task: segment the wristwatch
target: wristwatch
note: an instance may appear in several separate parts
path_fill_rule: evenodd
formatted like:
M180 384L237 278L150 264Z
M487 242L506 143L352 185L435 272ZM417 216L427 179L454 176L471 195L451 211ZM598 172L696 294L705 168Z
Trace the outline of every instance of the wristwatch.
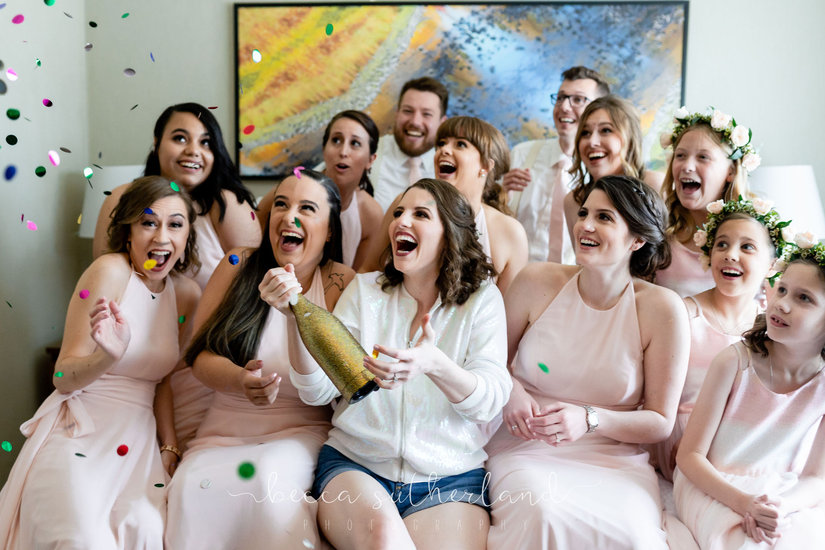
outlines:
M585 417L587 425L587 433L591 433L595 431L599 424L598 415L594 408L588 405L581 405L586 411L586 417Z

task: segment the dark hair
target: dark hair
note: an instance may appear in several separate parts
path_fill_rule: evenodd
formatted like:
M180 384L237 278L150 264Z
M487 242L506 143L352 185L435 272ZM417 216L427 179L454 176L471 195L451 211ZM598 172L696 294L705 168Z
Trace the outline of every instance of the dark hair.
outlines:
M643 246L630 255L630 272L632 276L650 280L657 270L666 268L671 263L671 250L665 234L666 210L663 200L645 183L634 177L608 175L586 186L583 204L594 190L602 190L627 224L631 234L645 241Z
M325 147L329 139L332 126L338 120L342 118L347 118L356 122L362 126L369 136L369 147L370 155L376 154L380 135L376 124L370 116L360 111L354 110L346 110L335 114L326 127L324 132L322 144ZM365 190L370 196L374 195L373 187L369 178L367 170L364 170L359 183L359 188Z
M434 93L440 99L441 112L441 116L447 116L449 97L449 93L447 89L442 83L435 79L430 77L422 77L407 81L403 86L399 94L398 105L400 107L401 100L406 92L411 89L419 91Z
M572 81L577 80L589 79L595 81L597 85L597 92L599 93L599 97L610 94L610 90L609 85L601 73L584 66L574 66L562 72L561 76L563 81L568 80Z
M640 179L644 178L644 163L642 151L642 133L638 114L635 108L627 101L615 95L606 95L590 102L580 116L578 128L576 134L571 172L574 176L575 184L573 195L579 205L584 203L584 187L586 175L579 150L579 146L585 124L590 115L601 109L605 110L620 136L623 147L623 154L622 163L624 175Z
M260 298L258 286L268 270L279 265L275 257L269 234L270 216L263 231L261 246L242 259L238 273L230 285L220 304L194 337L185 355L186 364L191 365L202 351L208 351L227 358L237 365L243 366L255 357L270 306ZM301 179L312 179L327 189L330 212L329 223L330 238L324 247L324 254L319 265L323 266L330 260L342 262L340 212L340 196L334 183L327 177L313 170L303 170Z
M185 190L175 191L171 186L169 180L160 176L146 176L136 179L130 183L110 215L111 219L107 230L108 240L108 252L128 252L129 243L131 236L131 224L140 220L145 210L160 199L171 196L178 196L184 201L189 225L189 233L184 253L182 257L172 269L183 274L191 265L199 270L200 264L197 251L196 232L193 225L197 216L192 199Z
M767 333L767 321L765 312L757 316L751 329L744 332L742 336L744 345L753 352L762 354L764 356L769 354L766 343L771 340ZM801 258L791 261L786 270L792 265L800 263L811 265L817 268L821 280L825 281L825 268L817 262L810 258ZM825 360L825 346L820 352L821 359Z
M405 190L403 196L412 188L421 188L433 196L444 231L444 247L441 254L442 262L436 284L443 304L463 304L479 288L483 281L495 275L495 269L482 248L477 237L473 211L466 199L455 187L442 180L425 178L418 181ZM383 291L398 285L403 281L403 274L394 267L391 245L383 253L384 270L380 280Z
M247 202L254 210L255 202L253 195L243 184L237 174L235 166L224 144L221 129L216 119L208 109L199 104L190 102L173 105L165 109L157 120L153 131L155 143L147 158L144 175L161 175L158 152L165 128L173 113L189 113L197 117L204 126L210 138L209 146L214 158L212 168L206 180L194 188L190 194L199 207L199 215L204 215L210 211L214 202L219 204L219 220L223 220L226 207L221 191L225 189L235 194L239 203Z
M486 167L488 161L493 160L493 169L488 172L482 196L482 202L506 214L511 214L506 205L506 195L497 180L510 170L510 155L506 140L499 130L490 124L478 118L466 116L450 117L440 125L436 134L436 143L447 138L462 138L468 140L480 153L482 167Z

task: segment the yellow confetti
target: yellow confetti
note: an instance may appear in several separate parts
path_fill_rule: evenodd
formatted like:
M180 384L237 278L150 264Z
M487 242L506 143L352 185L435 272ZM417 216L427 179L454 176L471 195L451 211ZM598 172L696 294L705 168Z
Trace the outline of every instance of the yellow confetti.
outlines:
M80 225L82 221L82 213L78 216L77 220L77 224Z
M157 265L157 261L153 259L150 259L145 261L143 265L144 269L148 270L152 270Z

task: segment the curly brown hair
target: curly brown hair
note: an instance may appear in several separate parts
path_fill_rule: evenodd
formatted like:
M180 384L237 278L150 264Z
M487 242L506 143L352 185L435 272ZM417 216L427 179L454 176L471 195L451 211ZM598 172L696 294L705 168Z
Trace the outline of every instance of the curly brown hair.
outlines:
M482 248L477 237L473 211L467 201L457 189L445 181L425 178L412 185L407 189L418 188L425 190L433 197L444 231L444 244L441 267L436 283L442 303L462 305L481 286L482 282L496 274L494 267ZM384 290L400 285L404 276L393 264L391 244L382 255L384 266L383 274L379 279Z
M180 196L186 205L187 217L190 227L184 254L172 269L182 274L193 265L197 271L201 264L197 253L196 232L192 227L197 215L193 201L189 194L181 188L178 192L172 188L170 180L160 176L146 176L134 180L123 194L111 214L111 220L107 230L108 238L108 252L128 252L128 245L131 235L131 225L140 219L145 210L158 200L170 196Z

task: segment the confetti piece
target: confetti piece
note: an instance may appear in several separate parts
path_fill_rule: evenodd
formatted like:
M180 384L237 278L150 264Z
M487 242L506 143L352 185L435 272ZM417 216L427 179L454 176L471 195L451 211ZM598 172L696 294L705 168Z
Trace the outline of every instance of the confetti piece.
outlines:
M255 215L254 211L252 211L250 212L252 220L255 220Z
M181 315L178 320L179 324L183 324L185 322L186 318L186 316L185 315Z
M330 23L329 22L326 26L325 31L326 35L329 36L333 33L333 25Z
M4 440L0 446L1 447L3 451L10 452L12 451L12 446L11 442L7 441Z
M157 264L157 261L153 259L149 259L145 261L143 265L144 269L149 270L151 270L155 268Z
M39 67L41 67L42 66L41 61L39 58L35 57L36 66Z
M38 228L35 222L28 220L26 221L27 227L28 229L32 231L36 231Z
M300 179L301 177L300 172L306 169L302 166L299 166L293 169L293 174L294 174L296 178Z
M77 224L80 225L82 221L82 213L78 216L77 220Z
M130 14L129 12L125 12L127 13L123 13L121 17L123 19L128 18Z
M60 163L60 159L59 154L55 151L51 150L48 152L48 156L49 160L53 166L58 166Z
M12 18L12 23L15 24L20 24L24 21L24 17L22 14L18 14Z
M255 126L251 124L243 128L242 132L246 135L248 135L255 131Z
M375 348L373 348L372 355L373 358L377 359L379 355L379 353L377 349Z
M105 196L109 196L113 193L110 191L105 191L103 193Z
M67 16L68 18L72 18L74 17L70 14L66 12L63 12L65 16Z
M11 303L7 301L6 302L6 303L9 307L13 309L13 307Z
M180 189L178 185L174 182L170 182L170 187L176 192L180 192Z
M84 50L87 52L91 51L93 47L93 44L91 43L86 43L84 46Z
M203 479L200 483L200 487L203 489L207 489L211 487L212 483L211 480L207 479Z
M6 93L7 89L7 87L4 81L0 80L0 95L4 95Z
M152 294L151 296L154 301L156 298L156 296Z
M219 109L218 108L218 106L209 106L208 109L213 110Z
M20 222L23 223L24 219L24 214L21 214L21 217Z
M83 171L83 174L86 179L90 179L93 175L93 171L91 167L85 167Z
M305 548L312 549L316 548L315 547L315 546L310 540L306 539L305 538L302 542Z
M152 52L150 52L150 58L152 62L155 62L155 60Z
M59 149L64 152L67 153L71 154L71 150L65 147L62 147L62 145Z
M97 164L92 163L94 164L91 165L101 170L103 169L103 167Z
M49 99L48 98L44 98L42 101L42 104L46 107L51 107L53 106L53 102Z
M135 110L138 106L138 104L136 104L130 108L130 112L131 111Z
M94 21L89 21L89 26L93 28L96 28L98 26L96 22Z
M54 376L58 378L62 378L63 377L63 373L61 371L57 371Z
M4 176L7 181L9 181L15 176L16 172L16 167L13 165L8 165L5 170L4 172Z
M163 483L157 483L153 485L156 486L154 487L161 488L165 486Z
M87 299L90 294L90 291L87 289L82 289L79 293L79 298L84 300Z
M1 9L5 7L6 7L6 3L0 3L0 9Z
M75 456L81 457L85 457L87 456L83 454L78 452L79 453L75 453Z
M152 208L145 208L143 212L146 214L148 214L150 215L155 213L150 209Z
M231 265L235 265L238 264L239 260L239 258L237 255L233 254L231 254L228 258L228 260Z
M130 77L135 76L136 72L134 69L130 68L126 68L123 72L126 77Z
M55 4L55 0L44 0L45 5L49 6L53 6Z
M549 373L549 368L543 363L539 362L538 365L541 370L546 373Z
M6 136L6 142L10 145L14 145L18 143L18 139L15 135L11 134Z
M255 473L255 468L253 464L249 462L244 462L239 465L238 469L238 473L241 478L245 479L249 479L253 477Z
M8 118L12 120L17 120L20 116L20 111L17 109L13 108L9 108L6 112Z
M10 68L6 70L6 75L9 80L13 82L17 80L18 79L18 75L17 74L13 69Z
M35 172L36 176L40 177L44 177L46 174L46 168L43 166L40 166L36 167Z
M301 228L301 224L299 219L296 217L295 216L294 220L296 227L300 229Z
M253 49L252 52L252 58L253 62L258 63L262 60L262 56L261 52L257 49Z
M127 445L123 444L119 446L118 446L116 451L119 456L125 456L128 452L129 450Z

